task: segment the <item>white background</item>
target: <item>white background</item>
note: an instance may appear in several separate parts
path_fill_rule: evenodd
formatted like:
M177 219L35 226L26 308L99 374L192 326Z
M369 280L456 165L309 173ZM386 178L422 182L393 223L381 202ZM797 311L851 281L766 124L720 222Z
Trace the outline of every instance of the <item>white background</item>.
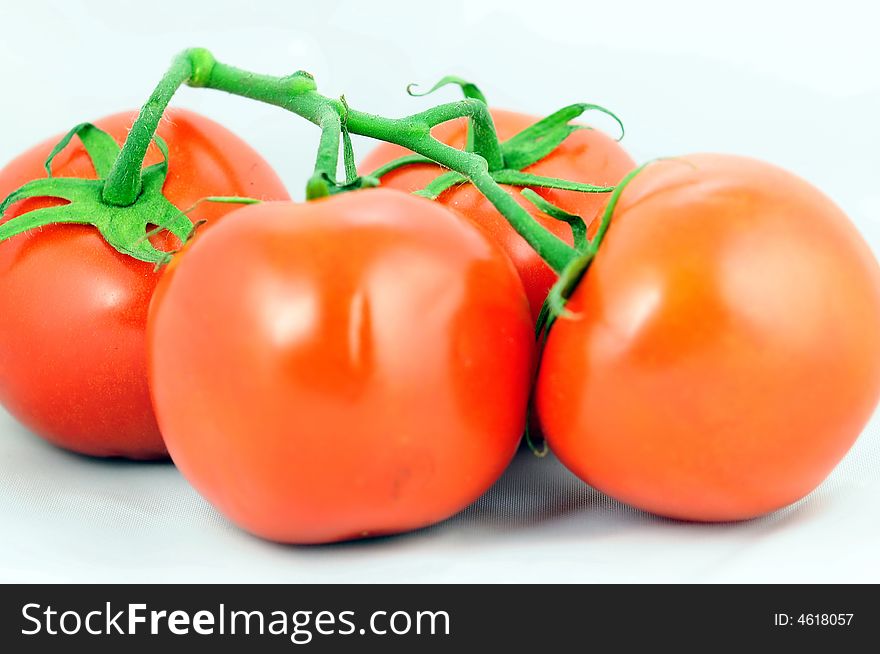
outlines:
M403 93L407 82L430 83L451 72L479 82L493 104L541 115L580 99L611 106L627 124L626 146L637 159L707 150L749 154L790 168L822 188L850 214L874 249L880 252L880 43L876 2L843 0L827 3L740 0L736 2L453 2L241 2L0 2L0 84L0 165L33 144L72 125L142 103L176 50L205 45L224 61L274 74L309 69L326 95L344 94L354 107L392 115L408 113L448 95L418 101ZM63 453L39 441L0 411L0 580L11 581L867 581L880 582L880 421L877 417L832 477L804 502L769 517L741 524L705 526L657 519L622 507L586 487L554 462L521 455L498 485L473 507L443 525L401 537L325 547L283 547L257 541L228 524L188 487L171 465L96 461ZM299 198L318 137L313 127L283 112L210 91L182 89L175 103L199 110L241 134L266 156Z

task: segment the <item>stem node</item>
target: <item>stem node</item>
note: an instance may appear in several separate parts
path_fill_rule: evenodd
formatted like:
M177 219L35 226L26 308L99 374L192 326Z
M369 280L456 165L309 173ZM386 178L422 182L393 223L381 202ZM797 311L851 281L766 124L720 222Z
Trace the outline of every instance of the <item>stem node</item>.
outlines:
M192 70L192 72L188 80L188 84L193 87L205 87L209 81L216 61L211 52L204 48L190 48L184 52L182 56L189 60Z

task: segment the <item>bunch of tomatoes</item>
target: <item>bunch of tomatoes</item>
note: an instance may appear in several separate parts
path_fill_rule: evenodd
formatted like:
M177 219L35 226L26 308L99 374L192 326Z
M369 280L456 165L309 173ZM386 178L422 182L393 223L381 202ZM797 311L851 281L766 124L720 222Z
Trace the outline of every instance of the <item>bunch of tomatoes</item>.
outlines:
M840 209L810 184L773 165L738 156L698 154L655 161L621 184L637 166L618 142L596 129L576 129L523 173L619 188L611 208L610 195L534 186L532 192L587 224L593 238L607 216L607 230L587 268L568 285L562 310L536 340L535 325L559 276L472 183L459 182L430 200L413 194L445 172L437 162L417 161L382 174L378 188L360 188L305 202L291 202L282 180L250 146L222 126L187 110L168 110L144 164L167 166L160 193L199 227L188 240L157 229L143 235L170 260L160 267L114 248L86 216L19 230L0 241L0 403L24 425L57 446L92 456L152 459L169 456L198 491L232 521L262 538L291 543L319 543L402 532L442 521L476 500L506 470L529 423L567 467L587 483L632 506L672 518L701 521L743 520L800 500L823 480L856 440L880 398L880 269L869 247ZM13 193L38 179L95 180L105 175L84 142L72 139L57 153L55 137L19 156L0 171L0 199L9 196L1 226L77 203L77 197ZM520 188L504 187L542 228L573 245L571 226L524 199ZM537 117L491 109L498 138L508 140L538 121ZM459 118L433 128L435 140L465 150L469 123ZM122 112L94 123L120 146L138 114ZM360 166L365 175L408 152L384 142ZM254 205L199 201L217 196L253 198Z

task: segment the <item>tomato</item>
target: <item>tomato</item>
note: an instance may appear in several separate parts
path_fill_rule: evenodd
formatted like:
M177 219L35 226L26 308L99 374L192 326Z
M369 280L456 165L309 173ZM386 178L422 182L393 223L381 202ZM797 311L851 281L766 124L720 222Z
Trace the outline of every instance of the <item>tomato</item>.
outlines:
M93 227L76 225L55 225L14 237L0 244L0 402L27 427L56 445L89 455L151 458L167 456L151 406L146 377L146 319L149 302L159 276L152 265L121 254L108 245ZM169 173L163 190L170 201L185 211L205 195L232 195L287 199L285 188L267 163L243 141L219 125L190 111L172 110L157 130L170 146ZM0 173L0 196L4 197L30 180L47 176L42 163L58 138L40 144L12 161ZM79 141L75 140L53 162L54 175L95 178L91 162ZM95 123L121 143L136 115L128 112L111 116ZM236 208L230 205L203 203L190 214L193 220L214 220ZM60 201L34 198L14 205L3 219ZM160 162L161 154L153 147L146 163Z
M442 194L437 200L460 213L483 229L498 242L511 258L523 281L535 319L551 286L556 280L556 275L483 195L470 184L455 187ZM599 185L615 185L634 167L635 163L617 142L598 130L584 129L572 133L552 154L523 170L528 173ZM581 216L588 225L599 215L607 202L608 194L590 194L552 189L533 188L544 198L569 212ZM383 187L412 192L423 188L443 171L440 167L432 164L418 164L394 170L382 178ZM537 117L496 109L492 113L499 139L506 140L539 120ZM520 195L521 188L506 187L539 223L571 244L571 231L567 224L544 215ZM361 166L362 172L369 173L384 164L410 152L394 144L381 144L371 152ZM440 141L462 149L466 143L467 121L459 120L438 125L433 132Z
M434 202L393 191L372 188L301 204L269 203L242 208L193 243L170 266L155 295L149 321L149 377L158 419L174 462L196 489L236 524L266 539L293 543L317 543L400 532L440 521L471 503L499 477L516 451L524 423L534 348L531 320L521 283L505 254L464 220Z
M565 465L590 484L625 503L665 516L698 521L739 520L761 515L794 502L816 487L850 448L874 410L880 394L880 270L869 248L840 209L810 184L774 166L746 158L705 154L651 164L624 190L607 235L592 266L567 305L574 317L561 317L552 328L542 358L536 392L537 411L550 446Z

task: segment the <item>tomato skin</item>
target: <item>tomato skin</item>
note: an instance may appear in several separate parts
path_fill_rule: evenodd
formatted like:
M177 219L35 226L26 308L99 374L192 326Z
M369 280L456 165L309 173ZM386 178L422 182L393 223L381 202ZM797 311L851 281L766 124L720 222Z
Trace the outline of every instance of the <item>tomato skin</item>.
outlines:
M174 462L200 493L235 523L260 537L289 543L317 543L401 532L443 520L472 502L500 476L517 448L523 426L534 354L531 322L521 283L503 252L459 217L431 201L377 188L301 204L269 203L240 209L200 239L172 263L156 292L149 320L149 373L156 412Z
M72 225L56 225L20 235L0 244L0 404L31 430L59 446L84 454L145 459L168 456L151 407L146 377L145 329L149 302L160 274L153 265L122 255L108 245L93 227ZM286 189L267 163L249 146L219 124L186 110L171 110L157 131L170 147L169 171L164 190L169 200L184 211L206 195L253 196L270 199L287 199ZM47 176L42 163L60 136L36 146L11 162L0 173L0 196L4 197L30 180ZM95 178L94 170L81 143L76 139L53 161L54 176ZM122 143L137 113L125 111L94 123ZM231 205L204 203L189 214L195 220L214 221L235 208ZM31 209L60 203L49 199L31 199L17 204L7 212L4 221ZM152 146L146 164L159 162L162 156Z
M880 394L880 270L873 255L849 220L831 201L806 182L769 164L733 156L705 154L652 164L626 188L597 258L568 304L576 318L561 318L552 328L542 358L536 392L537 411L548 442L561 461L585 481L623 502L664 516L697 521L722 521L752 518L795 502L817 486L850 448L875 408Z
M557 276L484 196L470 184L452 188L441 195L437 201L455 210L483 229L498 242L511 258L523 281L534 319ZM598 130L583 129L573 133L551 154L523 170L533 174L599 185L616 185L636 164L618 143ZM589 226L607 204L608 194L590 194L552 189L532 188L541 196L567 211L581 216ZM382 186L410 192L422 189L443 171L436 165L420 164L397 169L382 178ZM538 121L539 117L493 108L491 112L500 140L506 140ZM570 244L572 240L571 230L565 223L545 216L520 195L521 188L505 187L534 218L546 228ZM386 163L410 152L399 146L385 143L378 146L369 154L360 167L362 173L369 173ZM440 141L461 149L465 146L467 125L463 119L438 125L432 132Z

